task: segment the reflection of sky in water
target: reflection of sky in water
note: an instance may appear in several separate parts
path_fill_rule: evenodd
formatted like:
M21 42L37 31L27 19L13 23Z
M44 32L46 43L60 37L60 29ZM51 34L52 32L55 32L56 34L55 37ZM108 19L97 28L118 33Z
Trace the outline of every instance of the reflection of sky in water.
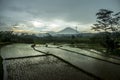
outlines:
M89 57L84 56L82 55L76 54L72 52L67 51L56 48L47 48L40 45L40 47L38 46L35 48L44 52L49 51L50 53L55 55L71 63L76 66L78 66L78 67L94 74L103 78L103 77L107 79L105 80L113 80L113 78L117 80L119 80L120 78L120 73L119 75L120 67L119 65L117 65L103 61ZM33 55L42 54L40 53L39 53L33 50L32 49L29 44L13 44L13 45L5 47L4 46L1 50L2 52L2 56L5 57L18 56ZM16 67L17 65L13 65L16 64L18 64L19 67L21 65L30 65L35 68L37 67L31 65L34 65L32 64L39 66L36 68L40 68L39 67L43 68L47 71L44 67L43 65L39 65L47 62L46 66L47 65L48 65L49 64L49 67L51 65L51 66L52 67L48 69L51 70L53 69L50 69L55 65L53 65L50 64L49 63L57 63L56 59L52 58L52 61L51 58L45 57L41 59L32 58L26 59L11 60L9 60L14 62L10 62L10 66L14 66L15 66L15 68L18 68ZM75 50L75 51L82 52L82 50L84 54L91 55L98 57L95 53L94 55L91 53L87 53L86 51L79 49L75 48ZM69 47L63 47L68 49L70 48L70 50L74 50L74 49L73 49ZM29 66L28 69L30 68L30 70L32 70L30 66ZM24 69L25 68L20 67L20 69ZM10 67L9 70L10 70L10 68L12 69L12 67ZM19 51L21 52L17 52L17 50ZM27 69L26 67L25 69L27 70ZM15 49L16 51L13 50ZM37 71L36 69L34 70ZM50 46L49 44L48 46ZM54 47L53 45L52 47ZM7 55L8 54L10 55ZM14 54L16 55L13 55ZM8 62L9 64L9 61ZM39 75L39 72L38 73ZM107 76L109 77L106 77Z
M8 69L6 69L8 73L8 79L11 80L75 80L73 79L77 80L81 79L84 80L82 79L87 80L93 80L93 78L90 78L92 77L86 75L80 71L75 69L67 64L59 60L54 57L50 56L46 56L48 57L42 57L32 58L22 59L10 60L4 61L4 65L6 65L6 68Z
M16 57L30 56L33 55L42 55L42 53L34 51L31 47L30 45L24 44L17 44L19 45L15 44L16 45L12 44L14 45L9 45L5 47L4 46L1 50L2 53L1 54L3 58Z

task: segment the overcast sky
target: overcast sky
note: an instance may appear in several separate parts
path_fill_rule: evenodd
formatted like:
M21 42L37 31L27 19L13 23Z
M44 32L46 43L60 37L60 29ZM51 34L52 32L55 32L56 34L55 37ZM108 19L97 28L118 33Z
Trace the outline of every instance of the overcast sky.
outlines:
M96 18L95 13L100 9L102 8L112 10L115 12L119 12L120 10L120 0L0 0L0 30L5 30L24 31L58 31L66 27L71 27L75 28L75 26L78 26L78 30L82 32L85 31L85 32L89 32L90 31L90 27L94 22L95 24Z

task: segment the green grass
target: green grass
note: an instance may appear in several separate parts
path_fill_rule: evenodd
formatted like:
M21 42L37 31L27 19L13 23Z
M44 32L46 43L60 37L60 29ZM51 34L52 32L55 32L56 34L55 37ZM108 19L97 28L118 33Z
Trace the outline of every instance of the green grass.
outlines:
M93 49L100 52L104 54L111 55L113 55L120 56L120 48L115 50L109 54L108 54L104 51L106 51L106 48L105 48L99 44L91 43L81 43L77 44L70 44L71 47L75 47L88 50L89 49Z
M3 80L3 63L2 65L3 60L1 56L1 53L0 55L0 80ZM0 49L4 46L10 43L7 42L5 44L4 42L0 42Z
M3 65L2 63L3 61L0 53L0 76L1 80L3 80ZM1 49L2 45L1 44L2 44L4 43L0 43L0 49Z
M3 80L3 67L2 60L3 62L1 55L0 57L0 74L1 80Z
M89 44L85 43L81 43L79 44L69 45L72 46L84 49L94 49L100 51L102 51L106 49L101 46L102 45L96 44Z

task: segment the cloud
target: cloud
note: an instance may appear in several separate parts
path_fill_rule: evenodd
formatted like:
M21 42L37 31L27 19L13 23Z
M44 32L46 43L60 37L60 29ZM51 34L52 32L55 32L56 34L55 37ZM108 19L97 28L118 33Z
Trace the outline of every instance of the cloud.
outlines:
M0 21L4 22L6 24L10 26L8 27L12 27L9 25L13 25L17 23L21 24L22 23L27 25L28 27L34 30L54 30L65 28L64 27L67 25L72 27L74 22L74 25L81 24L85 27L90 24L92 24L95 22L96 16L95 18L95 14L99 9L104 8L106 8L111 10L118 11L119 9L119 5L120 1L118 0L0 0ZM37 24L36 21L40 21L39 20L43 21L42 26L41 24ZM28 22L35 21L35 24L34 25ZM55 25L60 25L59 27L57 26L55 28ZM33 29L35 26L36 26L36 29ZM3 29L1 26L0 27L0 29ZM61 21L56 21L56 20L60 20ZM81 27L80 31L82 29ZM52 25L54 26L49 26ZM34 26L32 27L29 26ZM55 29L50 29L53 28ZM47 25L48 24L50 25ZM41 26L43 27L40 27ZM89 27L88 28L89 30ZM87 31L87 28L86 29Z

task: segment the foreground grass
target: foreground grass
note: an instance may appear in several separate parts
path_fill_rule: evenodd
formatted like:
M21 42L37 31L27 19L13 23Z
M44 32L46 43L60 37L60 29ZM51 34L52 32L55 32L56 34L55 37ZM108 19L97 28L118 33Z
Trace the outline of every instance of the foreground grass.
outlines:
M3 62L1 55L0 57L0 76L1 80L3 80L3 67L2 60Z
M3 63L2 65L3 60L1 56L1 53L0 56L0 76L1 80L3 80ZM1 48L3 43L0 43L0 50Z
M1 56L1 53L0 55L0 80L3 80L3 63L2 65L3 60ZM0 49L4 46L11 43L8 42L4 43L5 42L0 42Z

